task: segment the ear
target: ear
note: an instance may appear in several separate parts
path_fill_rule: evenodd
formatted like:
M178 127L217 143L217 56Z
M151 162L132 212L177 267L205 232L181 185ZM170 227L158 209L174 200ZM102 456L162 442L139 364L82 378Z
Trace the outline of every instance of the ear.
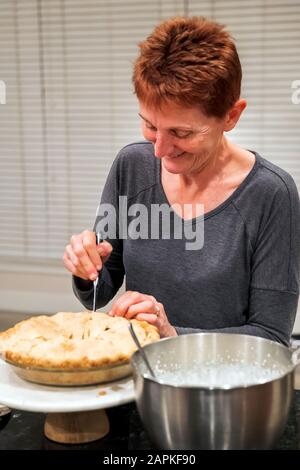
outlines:
M245 99L238 99L232 107L228 112L225 118L224 125L224 131L229 131L233 129L236 125L242 113L246 107L247 103Z

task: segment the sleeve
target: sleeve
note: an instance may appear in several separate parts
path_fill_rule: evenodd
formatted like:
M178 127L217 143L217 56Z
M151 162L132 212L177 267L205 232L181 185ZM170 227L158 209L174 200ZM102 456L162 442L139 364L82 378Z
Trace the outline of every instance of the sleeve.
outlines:
M96 307L97 309L107 304L115 295L121 286L123 282L125 272L122 258L123 252L123 244L121 239L119 239L119 205L118 207L119 193L120 163L117 156L112 166L108 176L102 193L100 205L97 210L96 218L93 229L101 232L102 236L112 245L113 249L111 255L101 270L99 281L97 287ZM90 281L85 281L73 275L72 287L75 295L86 308L92 310L93 302L93 283Z
M254 335L270 339L288 345L296 316L299 294L300 248L300 209L298 192L294 182L291 178L281 186L276 192L261 220L253 248L248 314L246 324L239 326L209 331ZM178 334L185 334L197 331L191 328L176 328Z

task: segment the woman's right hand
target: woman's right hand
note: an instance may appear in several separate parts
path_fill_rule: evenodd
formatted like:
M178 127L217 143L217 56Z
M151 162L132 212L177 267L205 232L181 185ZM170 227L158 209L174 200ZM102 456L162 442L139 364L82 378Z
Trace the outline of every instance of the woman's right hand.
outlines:
M110 243L106 241L101 242L98 246L96 243L96 239L95 232L86 230L81 233L71 237L70 242L65 249L63 257L64 266L74 275L85 280L94 281L98 276L98 272L102 270L103 265L109 257L112 251L112 247Z

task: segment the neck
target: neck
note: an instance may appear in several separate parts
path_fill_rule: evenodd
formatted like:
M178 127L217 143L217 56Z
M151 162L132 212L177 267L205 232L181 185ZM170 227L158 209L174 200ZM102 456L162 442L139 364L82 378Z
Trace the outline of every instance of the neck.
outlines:
M178 180L183 187L194 187L202 190L214 183L218 183L226 178L227 176L233 161L234 145L232 144L223 136L222 140L216 151L213 155L208 155L207 160L195 171L189 174L178 174Z

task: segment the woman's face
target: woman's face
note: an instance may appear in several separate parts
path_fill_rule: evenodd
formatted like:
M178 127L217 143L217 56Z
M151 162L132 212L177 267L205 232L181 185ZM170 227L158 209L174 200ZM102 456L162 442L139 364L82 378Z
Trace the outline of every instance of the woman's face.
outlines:
M140 103L140 116L142 120L142 127L144 138L153 143L155 156L161 160L164 167L168 172L176 174L190 174L200 172L209 162L213 161L222 146L224 129L223 124L224 121L213 117L208 117L200 111L198 107L187 108L171 103L166 104L160 109L156 109L148 107Z

